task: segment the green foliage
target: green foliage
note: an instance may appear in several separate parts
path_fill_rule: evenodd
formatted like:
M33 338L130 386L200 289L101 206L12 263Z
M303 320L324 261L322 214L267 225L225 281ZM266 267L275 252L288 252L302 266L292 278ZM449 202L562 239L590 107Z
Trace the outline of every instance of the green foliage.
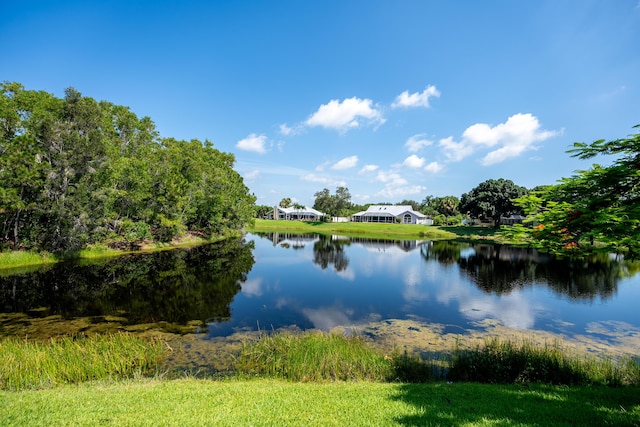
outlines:
M139 118L126 107L84 97L73 88L67 88L64 100L47 93L25 90L19 83L0 84L0 246L4 247L47 250L53 252L75 251L93 243L125 243L132 246L153 236L164 242L189 231L206 237L223 235L240 229L255 217L254 196L250 195L240 175L232 169L235 161L234 156L215 150L209 141L180 141L159 136L152 121L147 117Z
M498 180L490 179L478 185L469 192L462 195L459 206L460 212L470 215L475 218L492 218L497 228L499 225L500 217L515 214L521 214L521 209L512 201L528 193L526 188L514 184L511 180L499 179Z
M331 195L329 190L325 188L321 191L314 194L315 200L313 208L324 213L329 217L343 216L348 214L352 205L350 191L345 187L338 187L335 194Z
M556 253L582 254L597 250L608 251L626 251L631 258L640 257L640 133L627 138L610 141L599 140L591 144L575 143L574 148L568 151L575 157L586 159L599 155L613 155L618 156L610 166L601 166L595 163L590 169L581 171L569 178L564 178L556 185L542 188L528 196L517 199L516 203L525 211L530 227L517 227L510 231L516 237L529 239L534 246Z

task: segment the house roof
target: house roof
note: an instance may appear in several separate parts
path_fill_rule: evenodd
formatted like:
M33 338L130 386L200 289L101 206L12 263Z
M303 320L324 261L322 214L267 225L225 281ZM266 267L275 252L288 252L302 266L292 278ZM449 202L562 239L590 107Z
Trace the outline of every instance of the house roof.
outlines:
M367 211L358 212L352 216L391 216L398 217L408 213L412 214L419 218L423 218L426 216L421 213L413 210L411 206L407 205L373 205L368 207Z
M308 214L313 214L319 216L325 216L325 213L324 213L312 208L304 207L300 209L296 209L295 207L283 208L278 206L277 209L282 212L286 214L293 214L291 213L303 214L307 213Z

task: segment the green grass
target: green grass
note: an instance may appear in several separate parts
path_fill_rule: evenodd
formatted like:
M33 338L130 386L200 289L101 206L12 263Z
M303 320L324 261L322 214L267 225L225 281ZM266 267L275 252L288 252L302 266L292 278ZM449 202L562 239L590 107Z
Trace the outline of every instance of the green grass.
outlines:
M287 232L333 234L338 234L355 237L386 238L407 238L441 240L456 238L456 234L434 226L403 224L351 223L313 222L295 221L269 220L257 219L254 225L246 228L246 231L253 232Z
M95 336L79 338L68 337L46 342L31 341L15 338L8 338L0 341L0 390L19 390L44 388L69 383L77 383L93 380L102 380L112 378L129 378L146 374L153 371L164 349L161 342L146 340L127 334L117 334L113 335Z
M452 357L448 378L457 381L467 381L487 383L522 383L539 382L551 384L577 385L640 386L640 360L629 358L614 360L607 358L599 358L593 355L571 355L557 343L539 346L526 341L520 343L504 340L492 339L485 341L483 346L468 350L457 350Z
M259 339L245 345L237 359L238 375L215 380L190 377L168 380L159 373L150 379L141 375L153 367L162 348L161 342L149 342L127 335L53 341L43 344L14 339L0 341L0 378L3 382L0 394L0 426L94 425L263 426L399 426L403 425L528 426L610 425L623 426L640 425L640 387L622 385L607 387L592 382L587 385L555 385L524 381L516 375L516 384L487 384L433 380L432 366L405 355L382 355L373 350L361 338L311 332L299 334L262 334ZM469 351L477 369L495 369L508 364L515 365L516 356L526 358L536 369L540 368L539 360L555 360L563 357L559 347L553 346L540 350L529 344L487 341L484 347ZM431 381L424 383L407 383L408 374ZM482 358L495 360L479 363Z
M174 381L142 380L108 383L91 383L45 390L17 392L0 392L0 426L44 426L63 425L86 426L104 425L125 426L361 426L586 426L631 426L640 424L640 388L568 387L533 384L529 388L518 385L487 385L471 383L438 383L419 384L355 382L305 383L271 379L214 381L188 378Z
M40 253L29 251L21 251L5 251L0 253L0 269L5 269L16 268L35 265L50 264L57 262L59 260L52 255L46 252Z

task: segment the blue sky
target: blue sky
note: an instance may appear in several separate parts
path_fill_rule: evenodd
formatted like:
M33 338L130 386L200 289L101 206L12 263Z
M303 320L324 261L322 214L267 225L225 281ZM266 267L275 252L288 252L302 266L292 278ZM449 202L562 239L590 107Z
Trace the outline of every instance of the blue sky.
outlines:
M459 197L486 179L506 178L526 187L552 183L590 165L564 153L573 142L624 137L635 132L632 127L640 122L640 4L639 0L431 1L334 1L52 1L4 0L0 17L0 80L21 82L28 89L44 90L61 97L70 85L86 96L130 107L139 117L150 116L162 136L212 141L217 149L235 154L237 169L260 204L273 205L285 197L312 206L315 192L346 185L355 203L398 202L407 199L420 201L427 195Z

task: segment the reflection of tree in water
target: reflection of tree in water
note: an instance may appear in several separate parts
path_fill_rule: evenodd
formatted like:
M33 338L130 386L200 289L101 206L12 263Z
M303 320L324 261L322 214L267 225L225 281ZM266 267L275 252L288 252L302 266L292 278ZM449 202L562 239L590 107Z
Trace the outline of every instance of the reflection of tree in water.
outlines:
M332 240L330 236L319 235L319 240L314 243L313 252L314 250L314 263L318 265L323 269L326 269L329 265L333 265L336 271L340 272L346 270L349 264L349 260L346 255L344 250L344 246L349 244L349 241L343 240Z
M475 254L459 259L459 266L479 288L489 293L503 294L536 283L544 283L557 293L567 295L572 298L592 298L596 296L607 298L616 293L619 279L628 274L628 270L623 262L615 260L604 254L579 260L573 259L559 259L547 254L542 254L533 249L494 245L474 245Z
M452 264L457 262L460 258L462 249L470 248L470 244L448 241L434 241L429 244L421 246L421 255L427 260L435 260L443 264Z
M81 266L70 263L59 264L47 271L0 278L0 310L7 312L29 312L43 307L46 314L59 314L66 318L86 316L115 315L126 318L129 324L163 321L183 324L191 320L224 320L230 317L230 304L240 288L239 282L245 280L254 263L251 245L234 240L188 249L118 257Z

